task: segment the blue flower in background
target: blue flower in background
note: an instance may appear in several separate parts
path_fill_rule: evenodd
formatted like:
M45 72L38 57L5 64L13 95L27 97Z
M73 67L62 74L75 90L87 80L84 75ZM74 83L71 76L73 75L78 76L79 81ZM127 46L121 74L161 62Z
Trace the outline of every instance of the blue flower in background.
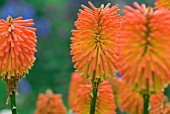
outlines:
M121 78L122 78L119 72L117 70L116 75L116 77Z
M25 19L34 19L35 25L33 26L37 28L37 33L39 34L36 34L44 37L45 35L45 37L49 35L50 33L50 25L48 20L44 17L42 17L40 18L36 16L36 11L32 5L31 7L31 5L24 2L18 1L13 1L11 0L7 2L1 7L3 8L0 8L0 12L1 18L5 19L5 21L8 16L9 15L13 17L14 18L21 16Z
M2 7L0 13L2 17L0 18L6 19L7 16L10 15L13 17L16 17L21 16L25 19L29 19L30 18L35 19L36 17L35 9L30 5L26 4L27 3L18 2L8 1L10 2L6 2Z
M44 37L48 36L49 35L51 30L50 31L51 27L50 29L50 24L48 20L45 18L39 18L37 21L36 19L35 26L38 30L37 31L38 34Z
M18 85L18 89L21 93L26 94L31 94L32 93L32 89L28 81L24 78L23 78L19 81Z

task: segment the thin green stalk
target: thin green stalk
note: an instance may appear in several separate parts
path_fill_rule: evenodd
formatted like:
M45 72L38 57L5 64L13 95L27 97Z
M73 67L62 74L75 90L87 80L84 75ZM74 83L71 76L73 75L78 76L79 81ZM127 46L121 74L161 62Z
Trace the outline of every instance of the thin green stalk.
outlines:
M95 109L97 96L98 90L98 85L97 83L96 86L93 85L92 95L91 102L90 110L90 114L95 114Z
M12 114L17 114L16 102L15 97L15 90L14 92L13 90L12 95L10 95L11 102L11 106Z
M143 114L149 114L149 98L150 98L149 94L144 94L143 97L144 101L143 108L144 106Z

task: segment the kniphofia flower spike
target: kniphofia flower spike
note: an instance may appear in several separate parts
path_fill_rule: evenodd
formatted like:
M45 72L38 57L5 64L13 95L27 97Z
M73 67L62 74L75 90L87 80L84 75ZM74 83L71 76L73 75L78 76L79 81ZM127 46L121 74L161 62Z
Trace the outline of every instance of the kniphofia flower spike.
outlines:
M96 8L91 2L88 2L88 3L92 9L90 9L82 4L81 7L85 10L79 10L78 19L75 23L77 30L72 30L72 34L73 36L71 39L72 42L71 47L71 55L73 55L72 61L75 62L74 68L75 67L76 68L78 73L80 73L83 77L87 78L93 82L103 81L104 80L109 78L110 77L114 76L116 69L116 65L115 60L117 59L115 43L115 39L118 37L118 33L120 24L120 17L117 13L119 10L117 5L110 8L109 9L110 3L109 3L104 7L103 3L100 8Z
M88 79L83 79L79 73L75 72L72 73L72 74L70 86L69 91L69 97L68 95L69 99L69 104L70 108L74 111L72 107L74 107L74 101L77 99L78 95L77 97L77 92L79 88L79 85L91 84L90 83Z
M90 104L92 95L91 93L92 89L92 85L91 85L89 80L85 79L82 78L77 72L73 73L69 93L69 102L71 110L76 114L88 114L90 111ZM111 87L107 81L105 81L101 83L98 88L98 95L96 103L95 114L116 114L115 110L116 108L114 101L114 97L113 92ZM74 98L72 99L70 99L70 98Z
M115 88L115 85L114 85L110 82L112 86L113 89L118 89L117 90L117 97L119 101L117 104L119 109L122 113L125 111L130 114L143 114L143 97L139 92L133 91L131 90L129 86L125 85L125 84L124 80L120 79L115 79L113 80L109 80L111 81L115 81L113 82L119 81L116 83L120 83L118 84L120 85ZM164 105L163 100L163 94L164 96L163 92L158 92L160 93L152 94L150 97L150 114L158 114L158 113L163 111L163 107L160 107ZM166 106L166 110L168 110L167 108ZM160 114L162 114L161 112ZM115 97L115 94L114 95ZM159 110L160 109L162 110Z
M17 17L19 18L12 19L12 17L8 16L6 21L4 20L0 20L0 71L2 78L6 83L7 84L7 88L8 94L11 94L11 92L16 90L17 85L20 78L25 76L28 72L28 70L32 67L33 63L35 60L34 54L37 50L36 49L36 42L37 42L35 33L36 29L34 28L29 27L29 26L33 26L34 24L32 19L22 20L22 17Z
M155 3L155 7L158 8L165 8L169 10L170 10L170 0L157 0Z
M159 9L154 11L151 7L145 8L147 7L143 4L140 6L138 3L134 2L135 9L129 6L125 6L124 15L125 13L125 15L122 20L121 34L119 39L118 41L120 45L119 46L119 54L118 65L120 73L125 81L125 83L131 86L133 90L139 91L142 93L150 93L162 91L169 83L170 81L170 47L169 49L170 41L170 13L168 10L164 9Z
M46 92L46 94L39 94L38 99L36 104L37 106L37 110L36 108L35 114L67 114L67 113L66 109L64 105L60 94L53 94L53 92L52 91L48 89Z

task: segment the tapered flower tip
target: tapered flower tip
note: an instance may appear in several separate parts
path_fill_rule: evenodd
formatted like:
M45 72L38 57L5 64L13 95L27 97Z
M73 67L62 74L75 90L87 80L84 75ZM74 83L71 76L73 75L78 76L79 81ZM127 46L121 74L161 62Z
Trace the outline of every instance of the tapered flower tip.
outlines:
M67 114L66 109L64 105L60 94L52 94L54 93L50 90L48 90L47 89L46 94L39 94L38 99L36 104L37 108L36 109L35 114Z
M33 26L34 24L32 19L22 20L22 17L17 17L19 18L12 19L12 17L8 16L6 21L4 20L0 20L0 71L2 78L7 84L7 88L8 94L11 90L15 90L19 79L27 74L29 69L32 67L33 63L35 60L34 54L37 50L36 49L36 42L37 42L35 33L36 29L34 28L29 27L29 26Z
M103 3L100 8L97 8L90 2L87 3L90 5L91 9L83 5L80 6L85 10L79 10L78 19L75 23L75 25L77 29L76 30L72 30L72 35L73 37L71 39L72 43L70 47L71 47L71 55L73 55L72 60L72 62L76 62L74 66L77 70L83 77L87 78L93 82L103 81L104 80L114 76L116 69L115 61L117 57L115 43L116 38L118 37L118 33L120 24L120 15L117 14L119 10L117 5L110 8L109 9L110 3L109 3L104 7Z
M84 79L78 74L77 73L73 73L70 88L69 97L69 101L70 107L73 112L73 113L78 114L88 114L90 110L91 94L92 90L92 86L89 81L90 80ZM111 87L107 81L105 81L100 84L99 85L98 90L98 94L96 104L96 109L95 114L116 114L115 110L116 108L115 104L114 103L114 97L112 92L113 92ZM74 99L71 99L72 98Z
M170 47L169 49L170 41L170 31L169 33L170 27L170 11L163 9L154 10L150 7L148 8L143 4L140 6L138 3L134 2L135 9L129 6L125 6L124 12L125 16L123 17L122 22L120 37L118 41L119 47L118 68L121 75L127 84L131 86L133 90L139 91L143 93L144 92L150 93L162 91L164 87L166 87L170 81Z
M170 10L170 0L156 0L155 5L155 6L157 9L160 8L165 8L169 10Z

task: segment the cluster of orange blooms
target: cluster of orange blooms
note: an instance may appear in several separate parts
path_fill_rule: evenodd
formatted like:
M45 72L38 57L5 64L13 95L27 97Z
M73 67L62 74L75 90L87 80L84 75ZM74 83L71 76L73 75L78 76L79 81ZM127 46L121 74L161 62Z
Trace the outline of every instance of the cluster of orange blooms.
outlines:
M59 94L53 94L52 90L49 90L49 88L46 92L46 94L39 94L37 102L36 106L37 104L37 110L36 108L35 114L67 114L66 109L63 104L63 102L61 98L61 95Z
M70 107L75 114L89 114L90 110L91 94L92 90L92 86L88 80L81 77L81 75L76 72L75 71L72 75L72 78L70 86L69 95L69 101ZM99 85L98 90L98 95L96 103L95 114L116 114L116 111L115 113L116 106L114 104L114 97L111 85L107 82L109 81L104 81ZM110 105L105 105L105 104L109 104Z
M115 60L117 59L117 53L115 41L118 36L118 34L120 26L120 15L117 14L119 10L117 5L110 8L109 9L110 4L108 4L104 7L103 3L99 9L94 6L91 2L88 2L92 9L92 10L87 7L83 5L82 6L83 10L79 10L78 19L75 23L77 30L72 30L72 34L73 36L71 39L72 43L70 47L71 47L71 55L73 55L72 62L76 62L74 66L77 70L77 72L81 74L83 77L87 78L93 82L102 81L108 79L108 78L113 76L116 70L116 64Z
M90 83L99 82L95 112L97 114L116 114L116 104L122 113L125 111L131 114L142 114L143 106L143 94L150 94L150 114L170 114L170 104L167 99L167 98L163 93L164 88L167 87L170 82L170 47L169 49L170 41L170 0L158 0L155 4L155 8L148 7L144 4L139 5L137 2L134 2L134 8L129 6L125 6L123 11L124 15L121 19L119 13L118 4L110 8L110 2L105 6L102 4L98 9L90 2L88 2L91 8L82 5L83 10L79 10L78 18L75 24L76 30L72 30L71 46L71 55L73 55L72 60L75 64L74 66L76 70L72 75L72 80L70 85L69 98L70 109L76 114L88 114L90 111L90 104L92 96L91 92L92 92L93 85ZM10 95L12 91L16 91L18 81L28 73L28 71L32 66L35 59L34 54L36 51L36 41L35 28L31 28L34 24L32 19L24 20L20 17L13 19L9 15L6 20L0 20L0 72L2 79L6 82L8 94ZM38 98L37 105L36 114L67 114L66 109L62 102L61 95L54 94L49 90L44 94L40 94ZM117 70L119 71L122 77L121 79L114 77Z
M119 11L117 5L109 8L110 4L100 6L100 8L96 8L91 2L88 2L91 8L87 8L86 6L82 5L83 10L79 10L78 18L75 24L76 30L72 31L71 55L73 55L72 61L76 63L74 66L76 70L83 78L87 78L91 83L96 82L100 82L99 87L108 80L110 80L108 84L112 86L112 90L114 97L108 97L109 92L103 96L104 101L100 102L97 100L96 113L99 109L99 103L103 104L103 110L108 109L107 107L115 102L118 108L123 112L125 111L131 114L142 114L144 109L143 104L143 95L147 94L150 95L149 112L151 114L169 114L170 110L169 103L163 93L164 88L168 86L170 82L170 47L169 49L170 41L170 10L170 1L166 0L158 0L155 4L155 8L148 7L144 4L139 5L137 2L133 2L134 8L130 6L125 6L123 11L124 15L122 18L116 13ZM77 114L84 114L89 113L89 107L90 94L92 90L91 86L88 84L81 83L73 79L71 84L70 91L71 96L69 100L71 110ZM113 78L115 75L117 69L122 77L121 79ZM74 88L74 96L72 92L73 86L78 85L74 83L78 83L81 85L75 90ZM98 99L102 96L99 89L98 95ZM106 110L105 112L98 112L100 114L108 114ZM105 103L109 98L112 103ZM106 90L111 89L108 86ZM113 109L111 113L114 113Z
M92 92L93 82L100 82L98 89L95 111L95 114L116 114L116 107L122 112L126 112L130 114L143 114L144 107L143 106L143 94L150 94L149 107L149 114L170 114L170 104L167 97L163 93L164 88L167 87L170 81L170 48L168 47L170 44L170 10L170 1L166 0L158 0L155 4L155 8L148 7L144 4L139 5L137 2L134 2L134 8L126 5L123 11L124 15L121 20L119 13L118 4L110 8L109 9L110 3L105 6L102 4L98 9L90 2L88 2L91 8L82 5L83 10L79 10L78 18L76 22L75 21L76 30L72 30L71 46L71 55L73 55L72 61L76 63L74 66L76 70L72 75L69 93L69 105L73 114L88 114L90 111L90 104L92 96ZM117 70L121 74L122 78L115 77ZM37 104L37 110L41 107Z
M13 20L11 16L8 16L6 20L0 20L0 73L2 77L2 79L6 82L8 95L9 95L13 92L11 91L16 91L17 86L19 81L21 77L24 77L27 73L28 75L28 70L32 68L33 63L35 60L34 54L37 50L36 49L36 42L37 42L35 33L36 29L34 28L29 27L29 26L33 26L34 24L32 19L23 20L22 17L19 17L14 19Z

